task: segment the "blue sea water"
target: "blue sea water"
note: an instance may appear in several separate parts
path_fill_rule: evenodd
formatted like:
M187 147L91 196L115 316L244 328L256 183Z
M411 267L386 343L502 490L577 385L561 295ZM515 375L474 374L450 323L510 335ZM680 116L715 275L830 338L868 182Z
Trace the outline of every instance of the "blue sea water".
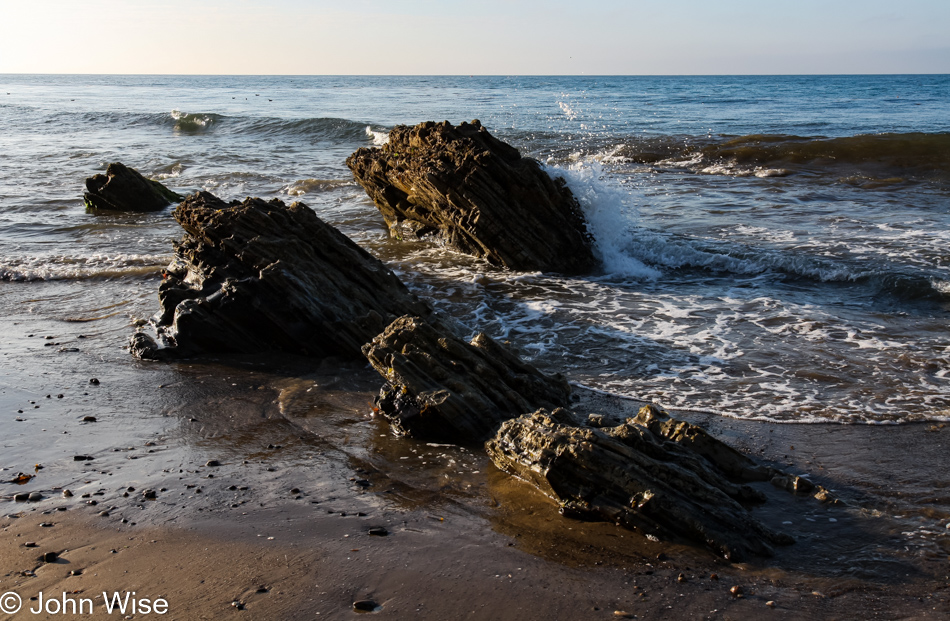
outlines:
M540 368L565 371L572 381L672 407L785 422L950 420L950 76L495 77L0 76L0 305L48 281L85 283L88 297L113 304L117 296L132 322L157 311L157 282L181 231L169 211L140 215L87 212L82 201L83 181L119 160L183 193L203 188L227 200L249 196L301 201L390 264L411 287L476 330L509 340ZM474 120L567 180L585 209L604 269L585 277L504 271L429 244L388 239L383 220L343 163L356 148L382 143L391 126L430 120Z

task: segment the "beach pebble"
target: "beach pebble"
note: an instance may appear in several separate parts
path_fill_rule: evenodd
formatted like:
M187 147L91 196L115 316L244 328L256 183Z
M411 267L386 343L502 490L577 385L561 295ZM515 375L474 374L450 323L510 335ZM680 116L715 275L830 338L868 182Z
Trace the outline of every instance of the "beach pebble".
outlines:
M628 618L626 619L637 618L633 614L628 612L619 610L615 610L613 614L615 617L622 618Z
M32 548L38 547L38 544L35 542L26 542L23 547Z
M212 460L207 461L205 465L209 467L217 467L221 465L219 461L217 460L212 459Z
M89 461L95 459L91 456L87 455L77 455L73 457L74 461Z
M353 603L353 607L354 611L361 612L372 612L377 609L378 605L375 601L371 600L360 600Z
M52 563L57 560L59 556L57 552L45 552L41 558L42 561L46 563Z
M246 605L242 602L236 600L231 602L231 606L237 609L238 610L244 610Z
M738 585L734 585L729 590L732 595L737 598L742 597L743 593L743 589L742 587Z
M96 378L91 378L89 381L90 384L94 385L98 385L100 384L100 380Z
M374 536L388 536L389 533L387 529L383 527L373 527L368 530L368 534Z
M88 415L90 416L84 416L82 420L82 422L97 422L97 418L94 416Z
M14 495L14 501L17 502L24 502L28 501L29 497L29 493L18 493Z
M29 502L34 502L39 501L43 499L43 495L39 492L31 492L28 497Z
M147 489L142 492L142 494L143 498L148 499L153 499L157 498L157 493L155 490Z
M773 608L776 606L775 602L770 600L766 602L766 606L772 608Z
M686 576L682 573L680 573L677 578L677 580L679 583L683 583L687 581L687 580Z

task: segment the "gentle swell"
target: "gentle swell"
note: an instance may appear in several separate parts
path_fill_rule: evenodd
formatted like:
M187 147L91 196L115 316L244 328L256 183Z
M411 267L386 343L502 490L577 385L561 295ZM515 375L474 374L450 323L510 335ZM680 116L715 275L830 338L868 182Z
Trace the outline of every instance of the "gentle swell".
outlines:
M765 171L761 176L798 173L829 174L844 177L863 174L883 179L908 176L950 180L950 133L885 133L832 138L761 134L736 137L712 137L666 136L627 140L612 149L610 155L632 162L702 172L733 174L754 174Z

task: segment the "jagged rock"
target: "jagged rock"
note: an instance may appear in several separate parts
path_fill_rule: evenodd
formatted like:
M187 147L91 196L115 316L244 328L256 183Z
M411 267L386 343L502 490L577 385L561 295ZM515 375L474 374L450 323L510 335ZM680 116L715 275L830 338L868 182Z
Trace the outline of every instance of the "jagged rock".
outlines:
M144 212L162 210L170 204L181 201L183 197L156 181L147 179L135 170L115 161L109 165L105 175L98 174L86 179L85 185L87 190L84 194L84 202L89 209Z
M270 201L254 198L227 203L205 191L188 196L173 213L186 232L175 248L175 257L164 273L159 292L161 311L156 315L157 341L142 331L131 336L130 351L140 358L161 359L205 352L240 352L285 351L304 355L358 357L360 349L396 317L408 313L430 317L432 310L409 291L386 266L321 219L301 202L288 206L276 199Z
M517 270L533 270L578 273L588 270L595 264L590 238L580 206L562 179L552 179L535 160L521 156L517 149L493 137L478 120L456 126L447 123L424 122L413 127L397 126L390 133L388 143L380 148L361 148L347 159L346 164L382 213L394 237L437 235L444 244L460 252L484 258L493 264Z
M501 422L541 407L554 407L566 404L570 398L570 388L563 376L546 376L485 334L478 334L468 343L443 330L437 329L417 317L405 316L395 321L362 350L372 365L387 381L376 401L377 411L388 419L396 433L427 439L480 443L493 434Z
M772 531L756 520L738 501L761 500L762 496L747 486L730 482L716 466L686 446L666 439L632 420L613 428L595 429L577 427L574 415L562 409L551 412L543 409L504 423L495 436L486 443L486 449L497 467L530 482L559 503L562 513L570 517L613 522L658 538L681 537L704 544L725 558L736 561L751 555L771 556L773 544L789 544L794 541L786 535Z

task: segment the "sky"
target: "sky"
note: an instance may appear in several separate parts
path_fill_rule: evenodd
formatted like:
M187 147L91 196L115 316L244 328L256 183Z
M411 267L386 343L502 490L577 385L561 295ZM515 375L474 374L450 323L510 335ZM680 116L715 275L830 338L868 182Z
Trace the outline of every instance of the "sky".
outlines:
M319 0L0 0L0 73L370 75L612 75L950 73L950 0L799 0L795 3L764 0L586 0L466 0L350 0L346 2Z

